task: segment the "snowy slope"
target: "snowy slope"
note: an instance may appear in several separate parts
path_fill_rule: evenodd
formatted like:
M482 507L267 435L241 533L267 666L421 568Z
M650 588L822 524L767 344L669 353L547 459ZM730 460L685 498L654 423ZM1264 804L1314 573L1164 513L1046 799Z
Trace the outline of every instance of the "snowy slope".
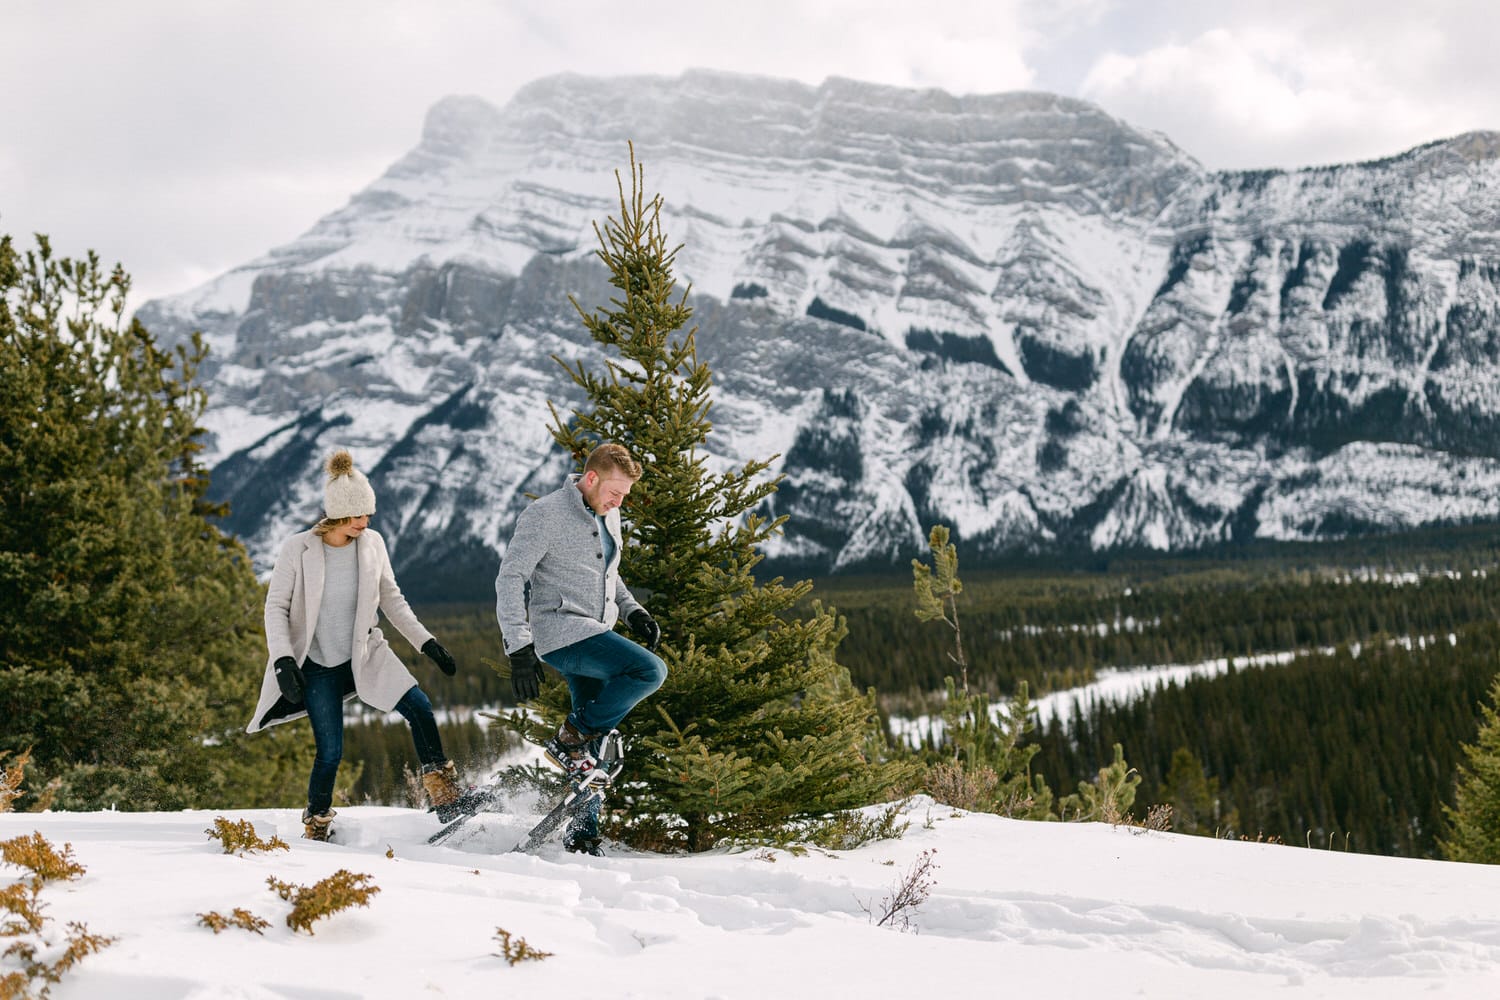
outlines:
M499 815L460 849L424 846L434 821L414 810L365 806L340 811L338 844L304 843L294 810L0 815L0 840L39 832L88 868L82 879L43 890L54 929L76 920L119 941L75 967L52 992L53 999L363 998L585 995L603 998L685 998L993 996L1258 1000L1268 996L1360 1000L1483 1000L1500 980L1500 868L1347 854L1334 850L1213 840L1096 824L1029 823L958 812L919 798L908 805L905 836L844 852L762 850L662 857L617 849L606 859L580 859L550 848L534 856L508 852L527 822L522 815ZM288 906L266 886L267 877L309 886L341 869L368 875L381 892L369 904L316 922L311 937L284 926ZM933 851L933 888L904 933L871 922L924 851ZM216 815L253 821L261 838L280 833L291 849L242 857L226 855L204 834ZM196 915L242 907L271 923L262 936L232 927L215 936ZM510 966L498 956L497 926L553 957ZM0 887L20 873L0 868Z

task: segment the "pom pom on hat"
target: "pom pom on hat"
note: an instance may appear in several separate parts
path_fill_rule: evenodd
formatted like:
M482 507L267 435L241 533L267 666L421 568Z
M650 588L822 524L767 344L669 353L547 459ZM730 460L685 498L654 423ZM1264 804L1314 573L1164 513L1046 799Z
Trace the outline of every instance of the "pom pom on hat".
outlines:
M330 520L373 514L376 508L374 493L366 477L355 468L352 457L347 450L339 450L330 457L327 463L328 481L325 488L324 517Z

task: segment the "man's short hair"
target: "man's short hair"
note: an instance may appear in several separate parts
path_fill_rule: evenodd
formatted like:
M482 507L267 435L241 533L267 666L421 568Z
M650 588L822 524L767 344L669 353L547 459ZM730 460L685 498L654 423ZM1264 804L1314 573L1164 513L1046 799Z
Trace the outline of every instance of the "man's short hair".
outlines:
M593 450L586 461L584 468L584 473L592 471L603 478L612 472L622 474L634 482L642 477L642 468L623 445L615 443L606 443L600 445Z

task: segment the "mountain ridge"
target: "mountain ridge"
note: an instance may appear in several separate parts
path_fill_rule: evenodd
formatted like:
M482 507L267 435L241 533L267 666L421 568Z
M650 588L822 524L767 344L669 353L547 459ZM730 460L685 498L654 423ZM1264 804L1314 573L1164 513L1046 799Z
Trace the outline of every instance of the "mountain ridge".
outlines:
M948 522L971 559L1069 546L1187 549L1248 538L1299 539L1495 518L1500 474L1500 132L1471 132L1373 161L1284 171L1208 171L1169 141L1074 99L1036 92L959 96L833 79L819 85L694 70L677 77L551 77L528 84L502 109L476 97L445 97L430 109L417 147L300 238L184 295L145 306L141 319L169 340L197 327L208 337L215 490L261 565L278 536L316 516L319 454L347 445L374 478L397 569L465 566L470 587L492 570L528 484L563 475L538 414L579 400L552 356L598 359L571 307L609 301L592 225L619 211L615 172L627 166L629 137L662 210L682 289L691 285L701 352L716 372L715 462L774 456L785 481L766 511L791 517L770 558L826 571L900 562L924 546L926 524Z

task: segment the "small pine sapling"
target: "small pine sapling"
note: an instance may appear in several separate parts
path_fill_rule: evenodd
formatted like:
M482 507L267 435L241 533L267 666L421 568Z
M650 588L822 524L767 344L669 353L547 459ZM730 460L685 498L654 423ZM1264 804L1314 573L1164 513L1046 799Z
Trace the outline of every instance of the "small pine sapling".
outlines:
M917 618L922 621L942 620L951 628L954 638L954 650L946 655L960 670L960 690L963 695L968 696L967 663L963 648L961 627L959 623L957 597L962 591L962 581L958 578L956 546L950 543L948 527L936 524L930 529L929 542L933 563L931 568L917 559L912 559Z
M878 808L878 812L869 815L863 810L843 810L809 823L804 830L797 831L799 840L830 850L849 850L877 840L900 839L910 824L900 817L908 801L904 799ZM789 827L787 832L792 833L796 829Z
M1079 782L1077 793L1064 798L1060 804L1062 818L1078 822L1100 821L1115 825L1132 822L1130 812L1141 777L1137 771L1126 764L1122 746L1117 743L1114 747L1114 758L1111 764L1100 769L1094 782Z
M943 621L953 631L954 649L945 655L960 669L959 682L947 676L943 715L946 739L952 748L952 759L930 765L926 777L926 789L939 801L958 808L995 813L1016 818L1048 818L1053 796L1041 775L1030 775L1030 762L1040 748L1025 742L1035 724L1027 683L1020 682L1012 699L995 711L984 691L970 691L957 603L964 586L957 574L958 557L947 526L933 525L929 537L932 565L912 559L916 614L920 621Z
M282 899L292 903L293 907L286 919L287 925L295 931L304 930L311 936L313 922L354 906L367 906L371 898L381 891L379 887L366 883L373 877L367 874L355 874L343 868L332 875L308 887L288 883L271 876L266 882Z
M273 835L269 841L263 840L257 836L254 826L247 820L232 822L221 816L215 818L213 827L204 831L210 839L220 840L224 854L237 854L242 857L247 853L275 850L289 850L289 845L278 836Z
M510 966L514 966L520 962L529 960L538 961L552 956L553 953L542 951L529 945L524 938L513 937L511 933L503 928L497 927L495 936L501 947L500 957L504 958Z

